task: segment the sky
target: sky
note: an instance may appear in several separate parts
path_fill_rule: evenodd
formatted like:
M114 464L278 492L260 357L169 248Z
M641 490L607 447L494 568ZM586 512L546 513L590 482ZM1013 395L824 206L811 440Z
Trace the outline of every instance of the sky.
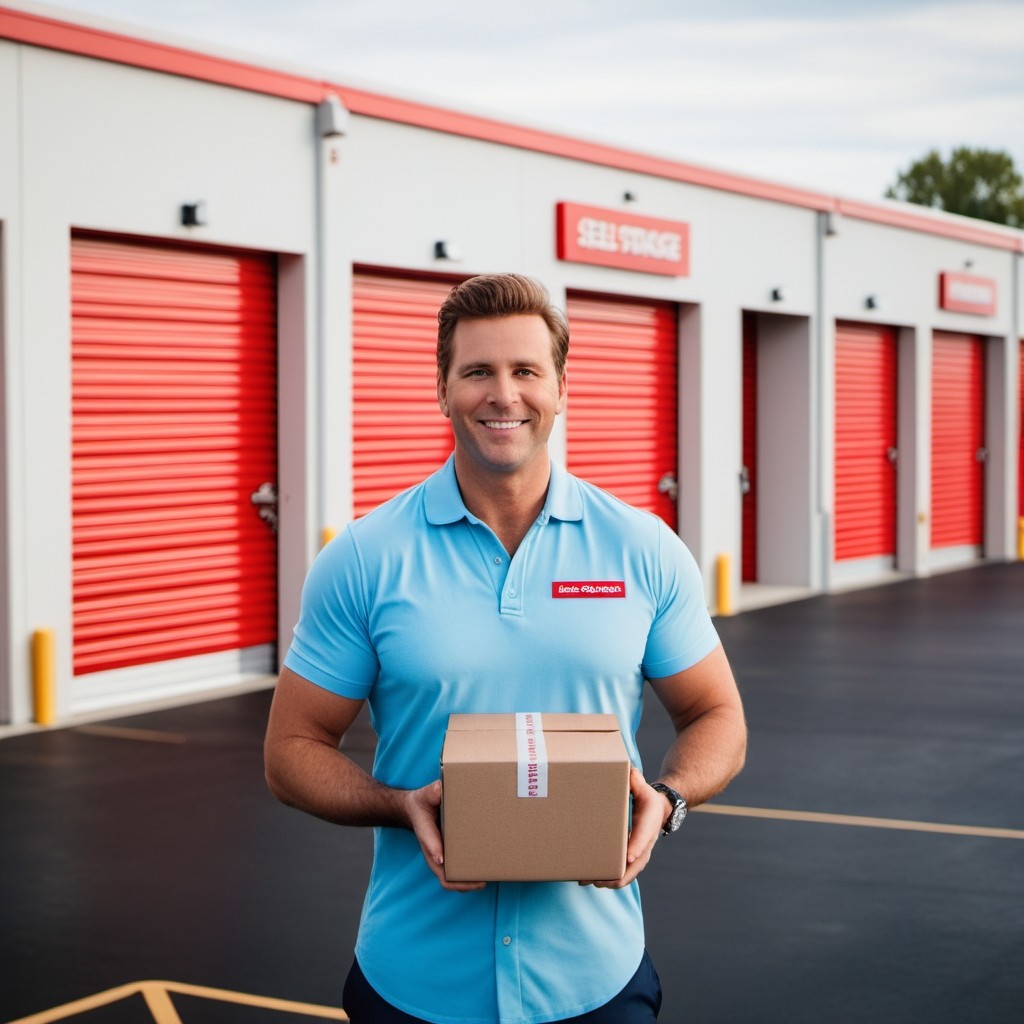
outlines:
M1024 173L1024 0L504 0L63 0L55 6L197 44L348 84L712 168L852 199L877 200L911 163L935 148L946 158L955 146L1006 150Z

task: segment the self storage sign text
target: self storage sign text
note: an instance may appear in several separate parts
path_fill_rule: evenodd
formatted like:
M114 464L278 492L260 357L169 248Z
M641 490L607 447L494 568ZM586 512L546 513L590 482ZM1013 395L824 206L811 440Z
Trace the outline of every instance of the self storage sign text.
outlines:
M570 203L561 203L556 206L557 256L562 260L600 265L672 276L687 276L689 272L689 225L685 223L624 214L620 212Z

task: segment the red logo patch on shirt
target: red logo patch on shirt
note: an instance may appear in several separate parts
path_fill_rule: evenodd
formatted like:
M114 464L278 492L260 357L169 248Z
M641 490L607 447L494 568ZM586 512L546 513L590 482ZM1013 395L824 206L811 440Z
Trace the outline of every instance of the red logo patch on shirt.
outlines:
M624 581L581 580L579 581L552 581L552 597L564 599L575 598L626 598Z

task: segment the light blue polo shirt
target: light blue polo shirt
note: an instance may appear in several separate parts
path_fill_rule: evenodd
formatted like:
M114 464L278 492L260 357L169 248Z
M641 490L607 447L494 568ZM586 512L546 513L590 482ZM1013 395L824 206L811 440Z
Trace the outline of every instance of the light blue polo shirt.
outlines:
M597 712L617 714L631 758L640 766L634 735L641 715L643 679L667 676L693 665L713 650L719 641L707 611L697 565L679 538L658 518L627 505L553 464L546 504L511 560L491 529L468 512L460 496L452 458L435 474L352 524L320 553L306 580L300 620L284 664L309 681L349 698L367 699L378 742L373 775L390 786L415 789L437 779L444 735L450 713ZM643 955L644 937L638 885L613 891L567 883L493 883L473 893L445 892L427 867L412 831L377 827L373 867L355 951L365 976L382 997L405 1012L438 1024L534 1024L583 1014L612 999L632 977Z

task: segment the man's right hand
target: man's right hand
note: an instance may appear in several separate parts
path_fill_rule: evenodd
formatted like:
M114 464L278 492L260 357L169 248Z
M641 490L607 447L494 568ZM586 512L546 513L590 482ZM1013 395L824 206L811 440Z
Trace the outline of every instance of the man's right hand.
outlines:
M424 858L443 888L451 891L466 892L485 888L486 882L448 882L445 877L444 866L443 843L439 825L439 818L442 795L442 785L440 779L422 788L405 792L406 811L410 827L418 839Z

